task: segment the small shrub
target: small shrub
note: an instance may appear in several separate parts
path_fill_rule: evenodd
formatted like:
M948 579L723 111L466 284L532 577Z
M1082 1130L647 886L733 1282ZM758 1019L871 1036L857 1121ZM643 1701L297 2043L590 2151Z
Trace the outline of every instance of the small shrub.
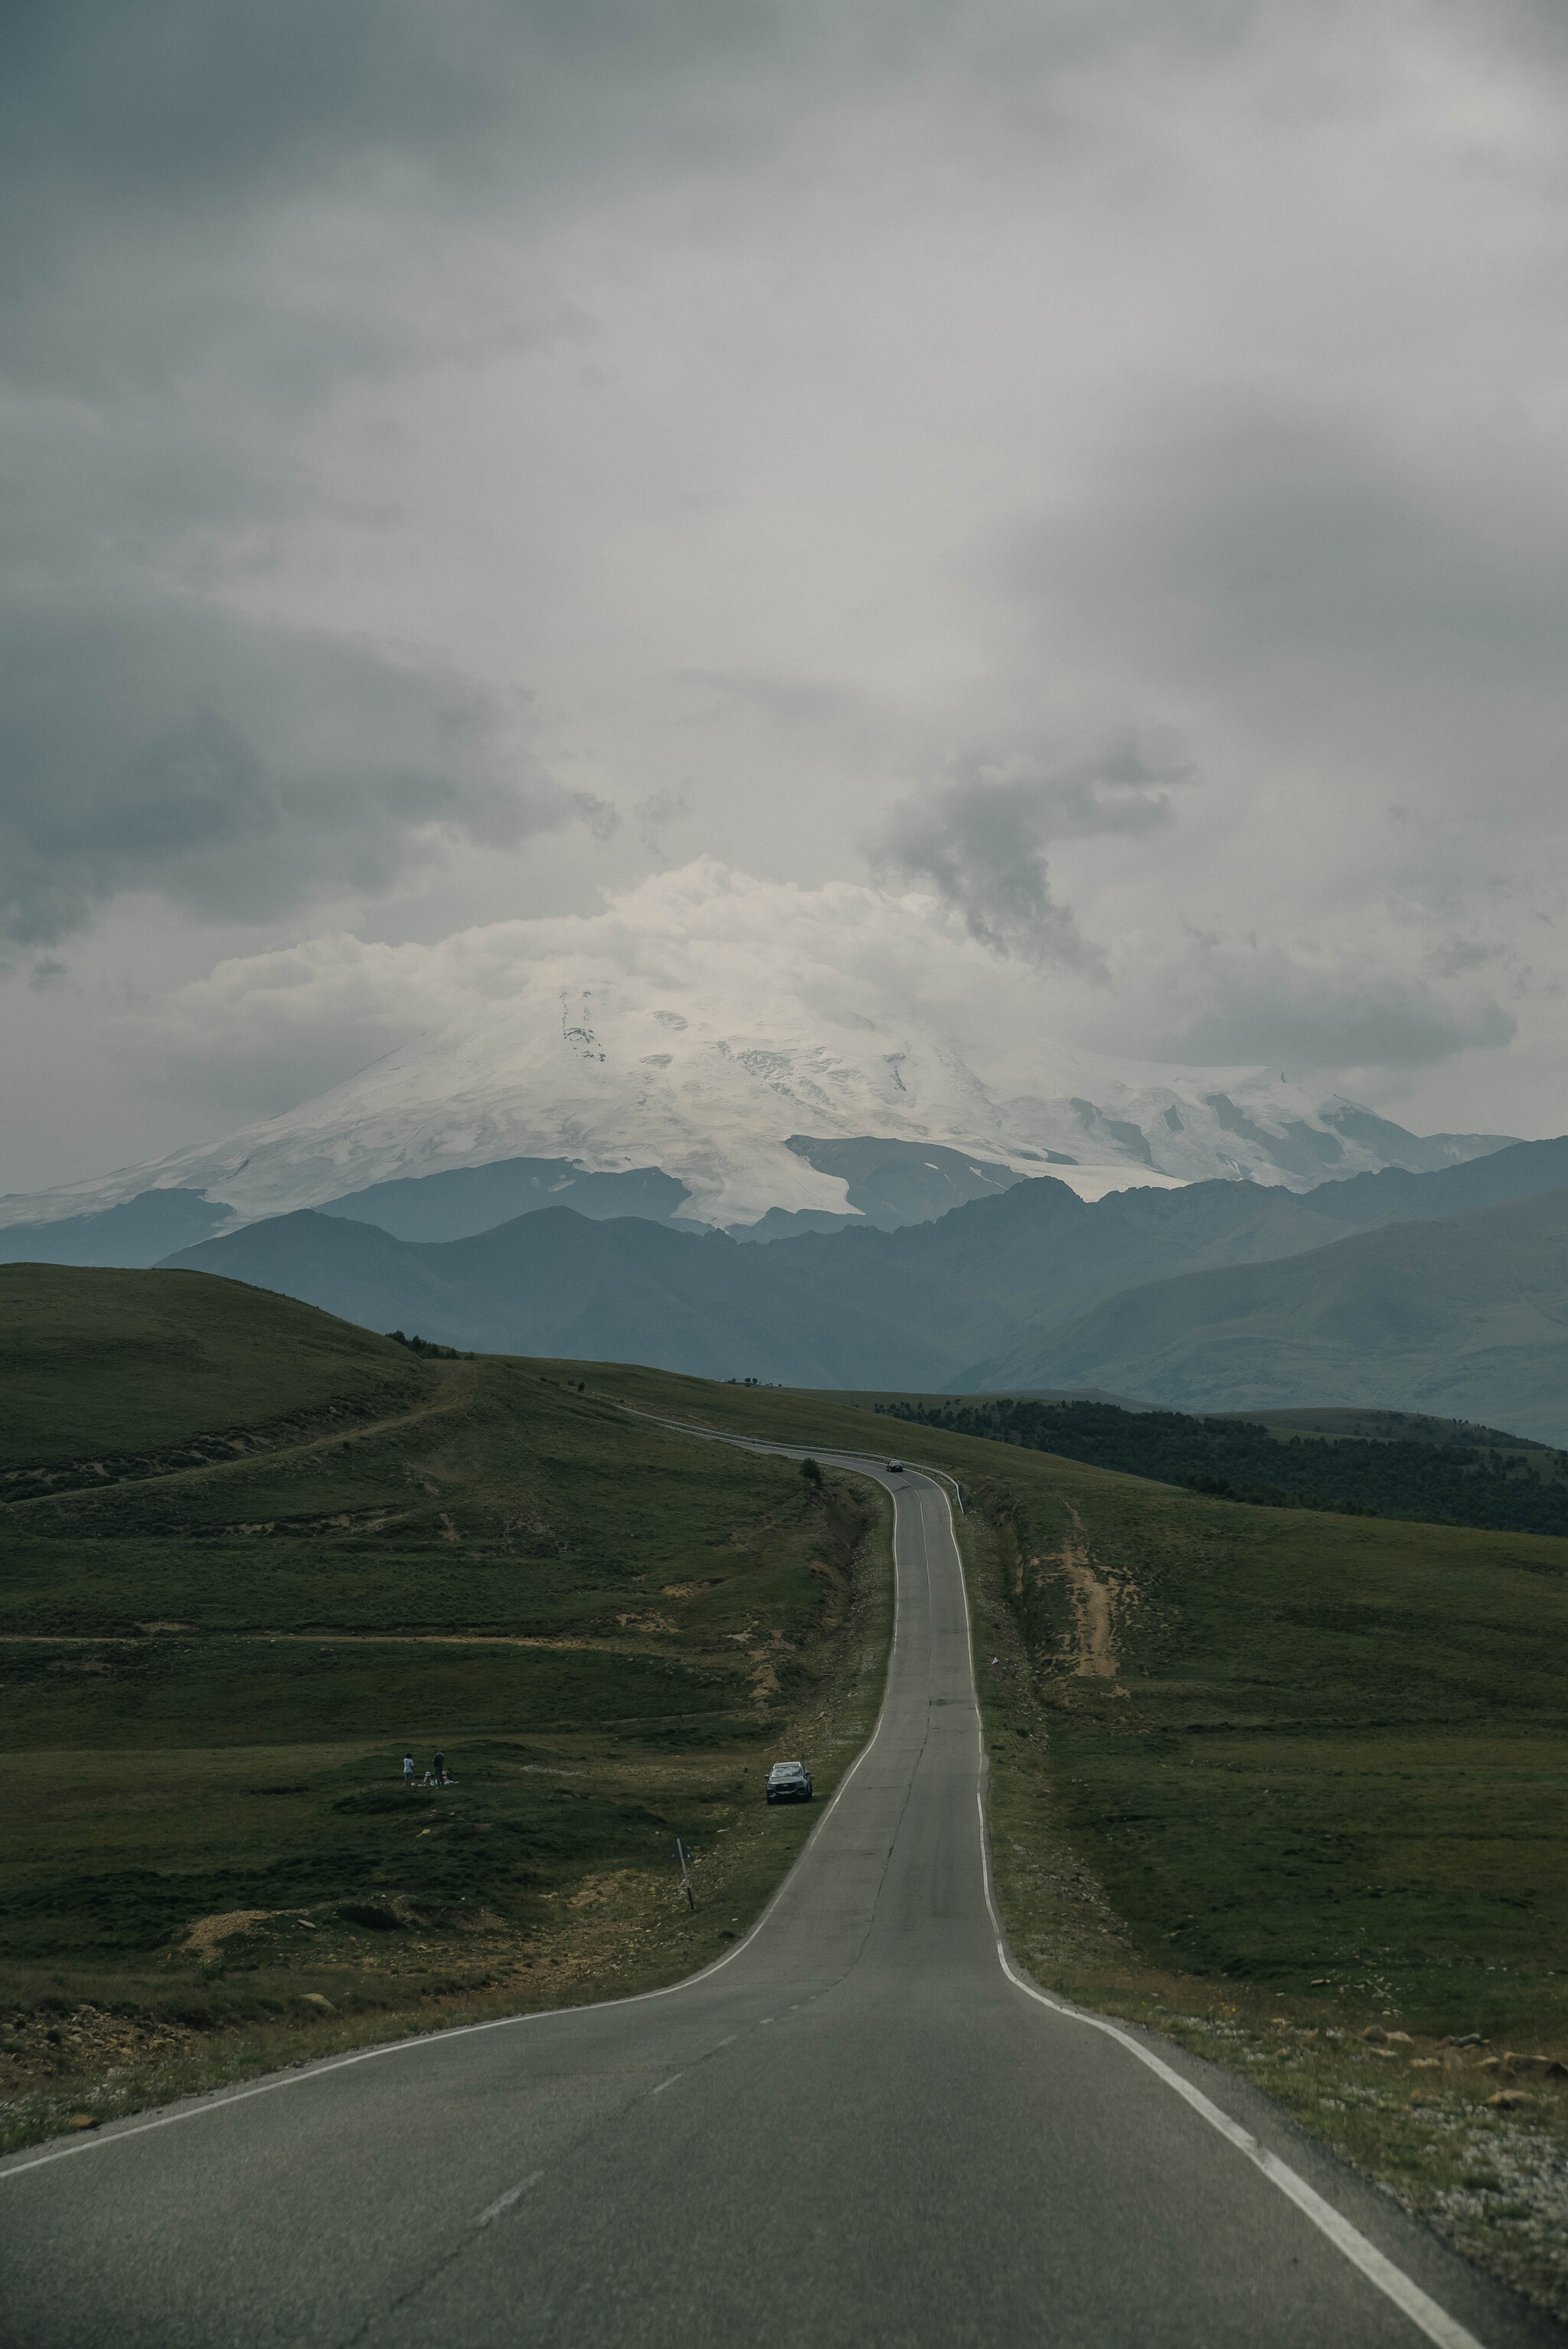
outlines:
M388 1906L374 1901L349 1900L339 1904L336 1915L345 1922L377 1930L389 1931L403 1930L403 1920Z

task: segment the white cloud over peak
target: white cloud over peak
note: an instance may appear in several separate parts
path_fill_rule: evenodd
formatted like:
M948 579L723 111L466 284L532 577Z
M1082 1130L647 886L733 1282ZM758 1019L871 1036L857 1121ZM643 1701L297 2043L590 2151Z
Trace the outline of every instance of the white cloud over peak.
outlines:
M391 1051L516 1010L548 1023L562 990L624 989L727 1034L904 1026L948 1044L999 1093L1072 1093L1082 1053L1206 1067L1285 1061L1293 1077L1423 1065L1470 1046L1504 1041L1510 1019L1467 970L1447 988L1366 957L1355 972L1295 957L1277 945L1193 938L1180 960L1129 959L1110 995L1079 968L1042 970L1037 957L997 956L964 907L936 895L840 883L815 889L755 878L704 857L612 896L600 913L487 924L432 944L371 942L344 933L221 963L211 974L114 1021L122 1049L182 1092L222 1101L230 1117L283 1110ZM1150 1038L1150 1050L1131 1050L1131 1034Z

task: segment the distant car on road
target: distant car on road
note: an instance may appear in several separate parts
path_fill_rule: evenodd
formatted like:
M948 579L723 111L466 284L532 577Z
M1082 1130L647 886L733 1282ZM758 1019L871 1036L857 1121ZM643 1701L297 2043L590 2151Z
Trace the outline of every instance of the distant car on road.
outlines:
M891 1473L902 1473L903 1469L903 1460L894 1458L887 1460L886 1468Z
M769 1772L767 1784L767 1801L770 1804L784 1801L810 1801L814 1795L810 1773L801 1762L787 1761L774 1765Z

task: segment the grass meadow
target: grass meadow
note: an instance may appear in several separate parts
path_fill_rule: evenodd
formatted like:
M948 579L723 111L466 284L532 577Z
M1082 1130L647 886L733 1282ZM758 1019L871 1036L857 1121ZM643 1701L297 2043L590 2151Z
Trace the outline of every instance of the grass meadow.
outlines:
M815 1810L768 1809L760 1796L769 1763L804 1751L827 1793L875 1717L892 1612L887 1508L874 1486L668 1433L587 1390L576 1365L434 1361L267 1294L191 1275L98 1275L11 1267L1 1372L15 1390L0 1542L0 1662L15 1809L0 1867L0 2121L8 2144L331 2044L667 1981L706 1961L748 1925L809 1832ZM421 1781L438 1748L455 1784L404 1788L401 1756L414 1751ZM693 1851L696 1909L682 1897L675 1838ZM103 1397L102 1448L80 1448Z

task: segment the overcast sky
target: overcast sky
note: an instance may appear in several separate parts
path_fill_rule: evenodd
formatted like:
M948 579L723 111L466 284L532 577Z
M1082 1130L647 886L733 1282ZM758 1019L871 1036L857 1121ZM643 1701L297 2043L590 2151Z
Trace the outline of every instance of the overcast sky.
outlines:
M1556 6L1171 0L63 0L7 13L0 37L0 449L7 520L0 549L1 1189L30 1190L218 1133L347 1076L418 1017L377 947L426 947L518 916L581 913L699 856L811 892L846 879L935 897L991 956L1032 974L1042 1035L1119 1054L1310 1072L1412 1125L1548 1133L1566 1128L1563 752L1568 727L1568 43Z

